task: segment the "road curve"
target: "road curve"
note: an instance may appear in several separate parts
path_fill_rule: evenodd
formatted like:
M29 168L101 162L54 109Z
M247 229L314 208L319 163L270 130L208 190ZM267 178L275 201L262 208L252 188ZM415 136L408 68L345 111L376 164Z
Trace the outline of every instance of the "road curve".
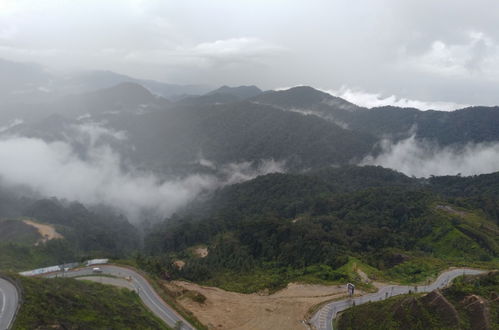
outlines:
M146 306L158 317L163 320L166 324L172 328L176 326L177 322L182 322L181 330L193 330L195 328L163 301L163 300L156 292L145 278L135 271L129 268L112 265L95 265L95 266L76 269L61 273L61 272L44 275L44 277L77 277L91 275L96 275L92 270L93 267L98 267L102 270L102 274L110 275L122 278L131 278L130 284L131 283Z
M415 286L391 285L381 288L378 292L357 297L331 302L325 305L318 310L311 319L310 322L317 330L333 330L333 321L337 314L355 305L360 305L369 302L379 301L394 296L404 294L411 292L430 292L438 288L442 288L448 285L455 278L462 275L476 275L488 272L484 270L466 269L453 269L443 273L430 285Z
M9 329L12 325L17 308L19 300L19 294L16 287L10 282L4 278L0 278L0 330L4 330Z

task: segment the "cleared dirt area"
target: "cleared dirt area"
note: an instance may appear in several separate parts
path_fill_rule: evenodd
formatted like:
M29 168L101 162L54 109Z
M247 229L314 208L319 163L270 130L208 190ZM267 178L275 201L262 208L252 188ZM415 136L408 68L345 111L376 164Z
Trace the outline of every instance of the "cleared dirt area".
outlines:
M186 263L182 260L175 260L173 263L177 268L181 270L184 267Z
M195 255L200 258L204 258L208 256L208 248L204 247L199 247L195 249L194 252Z
M63 236L57 232L53 226L45 224L41 224L33 221L31 220L26 219L22 221L28 225L35 227L38 231L42 237L36 244L42 243L53 239L59 239L63 238Z
M345 285L330 286L290 283L287 288L270 295L255 294L243 294L226 291L218 288L201 286L193 283L178 281L173 281L165 284L170 291L180 292L187 290L199 292L207 298L203 304L193 301L188 295L179 297L178 301L183 307L193 312L200 321L211 329L298 329L302 330L307 328L303 321L310 308L325 301L344 297L346 292Z

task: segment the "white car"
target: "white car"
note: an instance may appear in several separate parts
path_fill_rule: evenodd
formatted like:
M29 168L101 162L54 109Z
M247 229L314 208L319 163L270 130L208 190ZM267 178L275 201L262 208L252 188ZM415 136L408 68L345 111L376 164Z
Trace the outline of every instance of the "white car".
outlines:
M92 270L93 273L102 273L102 269L98 267L94 267Z

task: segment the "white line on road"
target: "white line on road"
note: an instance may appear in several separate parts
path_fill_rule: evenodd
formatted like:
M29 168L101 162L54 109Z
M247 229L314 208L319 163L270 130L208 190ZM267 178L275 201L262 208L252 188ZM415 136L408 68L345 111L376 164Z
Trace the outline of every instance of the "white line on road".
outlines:
M3 314L5 310L6 301L4 292L0 287L0 291L2 296L2 307L0 313L0 319Z

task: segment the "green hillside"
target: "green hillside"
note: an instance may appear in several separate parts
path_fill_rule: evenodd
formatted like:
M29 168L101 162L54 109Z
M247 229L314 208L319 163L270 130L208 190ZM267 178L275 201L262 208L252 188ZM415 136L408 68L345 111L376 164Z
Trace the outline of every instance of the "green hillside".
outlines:
M36 244L41 237L36 228L23 223L20 218L0 220L0 270L19 271L59 264L84 260L96 257L122 258L128 257L139 248L140 240L136 228L131 224L124 217L104 208L98 209L89 209L78 203L64 203L53 198L52 199L34 200L24 199L24 205L16 210L18 215L27 216L43 224L50 224L65 238L50 240ZM4 202L0 193L0 205Z
M32 245L36 243L41 237L36 228L25 223L17 219L0 219L0 242L5 243L19 243L23 244Z
M23 289L23 303L12 329L47 329L51 328L62 329L169 329L146 308L135 293L126 289L121 289L96 283L71 279L47 279L18 277Z
M315 172L308 174L272 174L220 190L212 199L198 203L154 228L146 238L146 256L140 256L140 264L151 271L222 287L232 290L250 292L265 288L277 289L292 281L335 283L339 281L359 281L355 273L341 268L353 258L372 268L371 277L402 282L420 282L450 266L467 265L497 268L499 264L499 232L497 220L463 198L458 206L455 199L442 193L441 189L425 180L411 179L399 173L377 167L346 167ZM190 248L200 244L207 246L210 254L202 259L191 254ZM180 270L171 264L176 259L186 260L186 266ZM479 198L473 194L465 198Z
M446 329L499 329L499 273L495 272L484 276L460 278L456 279L452 286L441 291L437 290L425 295L407 295L391 298L385 301L365 304L351 308L342 313L337 321L337 329L342 330L364 329L385 330L405 329L409 330Z

